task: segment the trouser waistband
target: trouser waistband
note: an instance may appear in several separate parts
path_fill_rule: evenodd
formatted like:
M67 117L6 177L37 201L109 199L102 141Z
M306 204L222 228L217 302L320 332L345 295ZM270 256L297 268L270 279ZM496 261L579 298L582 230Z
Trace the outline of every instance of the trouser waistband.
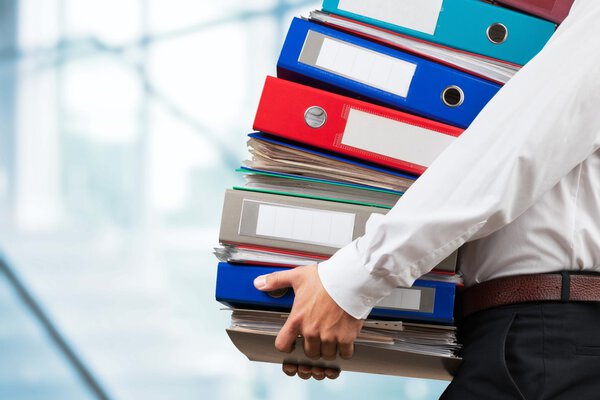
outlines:
M495 307L506 305L531 302L550 301L566 302L573 301L583 302L588 301L600 301L600 273L583 273L576 271L563 271L563 272L543 274L513 276L500 278L480 283L461 292L462 316L465 317L476 312Z

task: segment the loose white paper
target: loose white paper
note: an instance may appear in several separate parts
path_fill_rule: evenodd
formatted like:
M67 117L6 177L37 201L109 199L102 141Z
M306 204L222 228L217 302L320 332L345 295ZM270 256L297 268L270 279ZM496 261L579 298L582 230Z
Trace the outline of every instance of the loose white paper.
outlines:
M343 134L341 143L345 145L427 167L454 141L455 137L398 121L357 110L351 109L348 116L348 120Z
M421 297L421 292L419 289L401 288L396 288L390 293L391 294L383 299L375 306L379 308L388 308L410 310L417 311L420 309Z
M316 62L316 66L365 84L397 95L406 98L416 70L416 64L411 63L382 54L360 47L325 37Z
M280 239L339 248L353 241L355 214L329 211L260 204L257 221L256 234Z
M443 0L339 0L338 8L339 10L353 13L394 25L433 35L435 32L442 6Z

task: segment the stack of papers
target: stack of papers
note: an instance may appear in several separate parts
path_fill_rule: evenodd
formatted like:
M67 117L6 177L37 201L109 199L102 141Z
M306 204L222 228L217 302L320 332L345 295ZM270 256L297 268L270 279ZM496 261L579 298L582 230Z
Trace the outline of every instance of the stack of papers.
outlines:
M309 177L363 185L400 192L405 192L412 184L416 178L381 168L370 167L365 164L355 163L351 164L316 151L310 152L295 146L280 144L273 140L266 140L253 136L248 142L248 149L253 159L243 162L246 167L254 169Z
M460 348L456 338L456 330L455 326L421 324L398 321L388 321L367 319L355 343L361 343L397 351L407 351L422 354L453 358ZM276 335L282 328L289 314L285 313L269 311L232 309L231 325L229 329L259 334Z
M307 360L302 349L302 338L298 338L294 351L290 354L278 352L274 347L274 339L290 314L267 311L232 309L231 327L226 331L237 348L251 360L276 363L286 362L346 370L393 375L449 380L460 364L460 359L455 355L461 347L456 340L456 328L451 326L418 324L396 321L387 321L367 320L355 343L355 354L351 360L336 359L335 361L316 360Z

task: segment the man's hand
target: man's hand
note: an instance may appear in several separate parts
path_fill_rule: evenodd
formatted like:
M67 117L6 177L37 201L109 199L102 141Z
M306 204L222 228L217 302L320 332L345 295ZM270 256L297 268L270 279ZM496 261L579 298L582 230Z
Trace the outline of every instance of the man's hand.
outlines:
M292 351L296 339L300 334L304 339L304 351L307 357L314 360L322 358L326 360L334 360L338 354L343 358L348 359L352 357L354 349L354 341L362 328L363 322L351 316L338 306L322 286L317 270L317 265L300 267L259 277L254 282L257 289L264 291L271 291L288 287L292 287L295 293L295 300L288 319L278 335L275 344L277 350L288 353ZM292 376L296 373L302 378L307 379L312 376L318 379L326 376L333 379L337 377L334 370L330 370L285 364L284 369L285 374Z

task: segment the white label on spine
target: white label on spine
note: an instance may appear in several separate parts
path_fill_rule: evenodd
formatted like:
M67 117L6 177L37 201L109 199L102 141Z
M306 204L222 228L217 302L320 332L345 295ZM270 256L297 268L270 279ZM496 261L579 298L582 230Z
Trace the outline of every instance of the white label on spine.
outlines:
M256 231L257 235L298 242L340 248L353 241L355 214L349 213L270 205L261 204L259 207Z
M411 63L366 49L343 42L325 37L316 62L316 66L365 84L397 95L406 98L408 94L412 80L416 70L416 64Z
M454 141L455 137L416 126L360 111L351 109L348 116L348 120L342 138L342 144L381 155L427 167Z
M386 297L381 300L376 306L379 308L402 309L406 310L419 311L421 302L421 290L417 289L401 288L396 288Z
M442 8L443 0L339 0L338 9L344 11L360 15L369 18L432 35L434 34Z

